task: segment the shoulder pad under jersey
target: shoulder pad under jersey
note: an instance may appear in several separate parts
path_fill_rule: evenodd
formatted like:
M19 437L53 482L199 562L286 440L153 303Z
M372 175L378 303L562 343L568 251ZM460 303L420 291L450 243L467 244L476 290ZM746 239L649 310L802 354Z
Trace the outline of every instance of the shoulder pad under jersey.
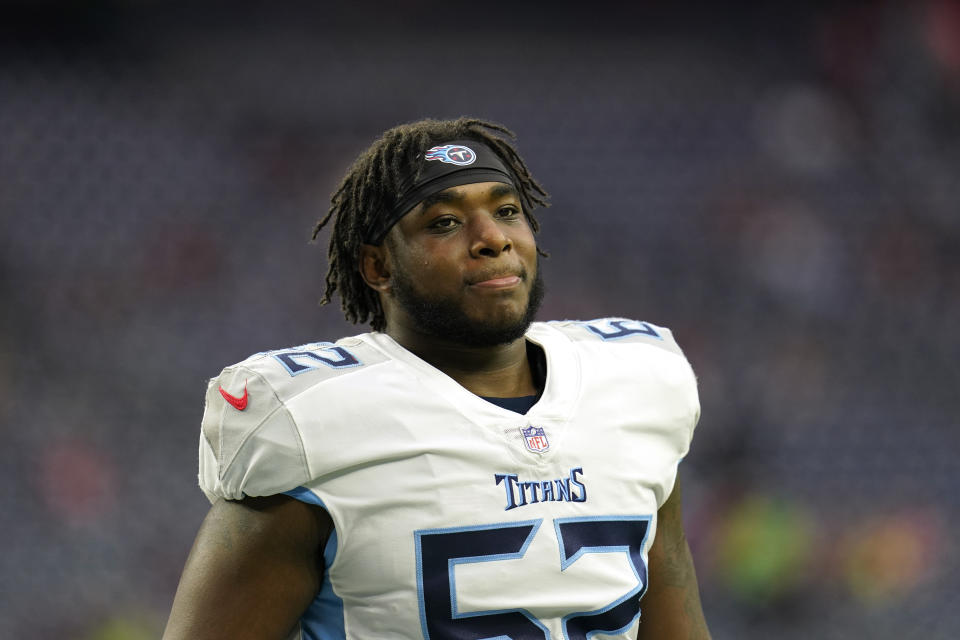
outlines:
M208 383L200 441L199 484L211 502L218 497L235 500L248 496L274 495L298 487L310 478L300 432L285 403L295 396L328 380L386 361L387 357L358 338L347 338L336 343L321 342L254 354L238 364L229 366Z
M683 352L676 342L670 329L642 321L618 317L610 317L584 321L557 321L548 323L566 334L573 341L596 341L614 344L619 343L645 343L683 356Z

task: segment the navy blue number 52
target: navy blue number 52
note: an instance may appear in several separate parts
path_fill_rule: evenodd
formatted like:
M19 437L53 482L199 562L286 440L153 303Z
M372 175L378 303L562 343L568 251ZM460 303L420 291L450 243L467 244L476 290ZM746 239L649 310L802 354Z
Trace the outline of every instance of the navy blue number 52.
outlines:
M460 564L522 558L543 520L526 521L459 528L421 530L416 532L420 617L424 637L431 640L549 640L549 631L534 615L520 608L466 613L458 611L454 568ZM589 634L600 632L613 634L629 628L639 615L639 602L647 584L647 573L641 552L649 529L649 516L611 516L582 518L561 518L553 521L560 547L560 565L562 571L587 553L627 553L637 581L637 587L618 600L596 610L570 613L562 620L565 640L586 640Z

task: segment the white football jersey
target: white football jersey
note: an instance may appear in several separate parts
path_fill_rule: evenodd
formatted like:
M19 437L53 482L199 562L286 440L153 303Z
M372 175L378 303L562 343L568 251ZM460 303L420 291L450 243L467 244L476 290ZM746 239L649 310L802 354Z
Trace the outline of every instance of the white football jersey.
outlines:
M525 415L506 410L475 395L380 332L253 355L209 382L200 445L200 486L211 501L284 493L324 507L336 527L325 552L326 570L322 589L301 620L297 637L316 639L511 639L515 640L635 638L647 576L647 554L657 529L656 512L673 490L679 460L686 454L700 412L694 374L668 329L633 320L612 318L586 322L533 323L526 336L546 352L547 374L542 396Z

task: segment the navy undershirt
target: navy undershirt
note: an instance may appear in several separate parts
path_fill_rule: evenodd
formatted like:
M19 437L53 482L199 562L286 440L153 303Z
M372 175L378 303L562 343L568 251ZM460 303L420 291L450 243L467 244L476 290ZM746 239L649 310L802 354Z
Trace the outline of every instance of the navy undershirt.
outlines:
M524 414L532 408L538 399L540 395L531 395L519 397L488 397L480 396L485 400L503 408L520 414Z

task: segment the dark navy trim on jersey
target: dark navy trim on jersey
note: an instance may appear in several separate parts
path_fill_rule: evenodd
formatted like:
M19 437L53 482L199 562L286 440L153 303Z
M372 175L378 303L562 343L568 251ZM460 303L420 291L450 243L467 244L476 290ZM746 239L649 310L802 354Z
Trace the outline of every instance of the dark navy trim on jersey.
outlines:
M529 396L504 398L498 397L488 397L480 396L485 400L500 407L517 413L522 415L527 413L536 403L540 395L531 395Z

